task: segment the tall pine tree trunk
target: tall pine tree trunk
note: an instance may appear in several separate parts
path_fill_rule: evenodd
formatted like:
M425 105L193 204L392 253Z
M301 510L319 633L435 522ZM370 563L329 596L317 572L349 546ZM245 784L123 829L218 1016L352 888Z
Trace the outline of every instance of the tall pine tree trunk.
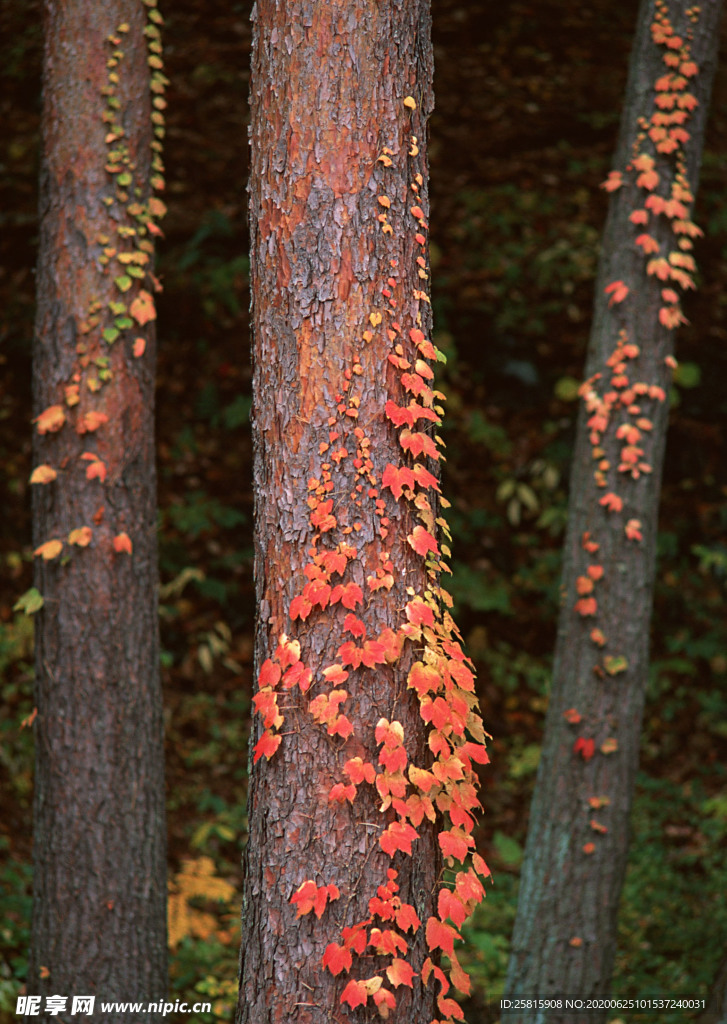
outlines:
M600 996L609 993L616 942L617 909L627 860L630 809L638 760L641 723L647 680L658 505L667 420L675 328L681 320L680 295L694 286L691 212L697 185L707 110L717 53L720 0L693 5L685 0L643 0L640 8L615 164L605 187L613 192L605 231L571 481L560 616L551 696L529 827L507 985L508 996ZM515 1021L552 1022L574 1018L556 1010L511 1017Z
M152 194L152 179L161 188L159 152L163 103L158 18L155 6L134 0L46 0L44 15L45 35L37 313L33 355L35 457L33 519L37 587L45 603L36 617L36 768L34 818L34 899L28 992L33 995L65 994L68 1003L58 1016L49 1016L41 1000L41 1020L73 1020L71 995L95 995L99 999L154 1000L166 992L166 857L162 731L157 612L156 490L153 415L155 348L152 262L154 221L164 208ZM105 1015L107 1022L129 1018L121 1013Z
M440 982L421 983L439 970L426 957L452 945L453 927L483 892L475 870L463 871L453 896L437 896L442 851L462 861L470 848L474 793L471 757L485 758L479 742L463 748L465 724L482 741L481 725L473 712L472 675L462 655L438 580L441 554L436 542L438 444L427 429L440 419L428 361L438 354L427 338L431 321L428 299L426 122L433 103L429 1L303 0L257 0L252 76L251 257L253 303L257 625L255 718L242 920L241 982L237 1021L254 1024L283 1021L317 1024L378 1019L379 1007L401 1021L450 1020L451 997L438 997ZM467 982L455 966L451 979L466 990ZM454 804L448 828L440 816Z

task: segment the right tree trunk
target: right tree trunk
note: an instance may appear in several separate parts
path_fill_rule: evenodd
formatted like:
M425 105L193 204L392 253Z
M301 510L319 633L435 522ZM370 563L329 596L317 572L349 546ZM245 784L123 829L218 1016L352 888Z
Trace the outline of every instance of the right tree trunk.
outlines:
M683 0L643 1L640 8L615 165L607 187L614 189L605 231L571 481L560 618L552 686L542 753L532 807L506 989L508 997L599 996L609 993L616 940L617 910L628 853L628 822L638 758L642 713L648 674L648 642L654 574L658 503L667 419L674 330L680 319L679 293L693 285L691 239L697 232L690 218L697 185L706 117L717 52L720 0L707 0L697 7ZM513 1024L577 1019L561 1010L507 1016ZM607 1016L588 1016L596 1024Z

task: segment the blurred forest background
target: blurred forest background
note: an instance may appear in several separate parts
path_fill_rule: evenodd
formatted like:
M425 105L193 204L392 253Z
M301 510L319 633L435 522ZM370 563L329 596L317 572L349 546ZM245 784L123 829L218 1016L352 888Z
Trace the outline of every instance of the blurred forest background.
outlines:
M502 990L554 644L569 462L607 195L597 187L611 169L637 0L566 3L556 0L433 0L436 111L431 123L431 221L435 342L449 356L439 384L447 394L445 492L451 500L457 619L479 670L479 691L493 762L482 774L484 812L477 843L496 876L485 903L468 927L464 960L475 979L470 1021L492 1021L485 1004ZM167 736L172 998L209 998L215 1009L200 1022L232 1019L239 939L240 851L246 835L245 809L253 622L247 194L247 106L251 3L178 0L163 7L166 74L170 77L166 148L168 218L160 251L158 438L161 621ZM695 219L707 233L696 249L701 287L685 304L690 325L680 331L662 502L649 698L646 711L630 866L622 900L616 993L705 995L727 943L727 630L725 607L727 564L727 61L716 80ZM0 839L0 1018L10 1019L24 974L30 917L33 736L21 723L32 711L32 618L12 608L30 584L30 358L34 309L41 42L40 4L35 0L5 0L0 9L0 465ZM679 1012L660 1017L666 1024L686 1020Z

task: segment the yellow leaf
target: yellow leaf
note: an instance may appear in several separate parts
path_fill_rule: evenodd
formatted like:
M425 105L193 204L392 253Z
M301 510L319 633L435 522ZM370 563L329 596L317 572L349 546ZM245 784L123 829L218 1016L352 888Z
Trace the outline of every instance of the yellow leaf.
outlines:
M81 547L87 547L92 538L92 531L89 527L85 526L80 528L72 530L68 536L68 543L74 545Z
M405 107L412 110L416 110L416 102L412 96L407 96L403 102Z
M57 539L53 539L44 543L34 550L34 555L42 557L44 560L48 561L53 559L59 555L63 547L63 542Z
M65 413L61 405L52 405L43 411L34 421L37 425L38 432L42 434L59 431L65 421Z
M50 466L51 465L43 464L35 468L32 473L29 482L32 484L46 484L56 479L57 477L57 471Z
M129 311L132 317L142 326L152 320L156 319L156 314L153 297L150 293L142 289L132 304Z

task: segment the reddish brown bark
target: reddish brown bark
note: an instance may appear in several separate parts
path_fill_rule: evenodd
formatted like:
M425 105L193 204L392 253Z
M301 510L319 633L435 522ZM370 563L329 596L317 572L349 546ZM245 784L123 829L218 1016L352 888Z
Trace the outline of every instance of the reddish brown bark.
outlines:
M655 187L631 170L611 200L596 288L595 314L585 370L595 395L634 395L629 401L606 397L608 426L595 422L596 404L581 409L572 471L560 618L550 701L528 835L507 985L508 996L603 996L609 993L616 942L617 909L627 860L630 810L638 759L641 722L646 692L659 493L667 423L674 333L660 322L660 310L671 302L662 291L680 285L647 272L649 258L635 241L642 232L652 236L662 257L671 252L686 255L673 228L674 218L647 210L648 222L631 222L630 213L643 209L649 194L669 199L680 166L671 155L660 153L647 133L655 110L682 110L680 104L655 108L655 95L692 93L700 103L688 119L683 170L696 194L706 118L717 52L720 0L693 7L684 0L658 5L642 0L614 168L623 172L638 153L652 154L659 179ZM688 39L698 73L677 62L683 85L654 87L666 72L664 53L679 55ZM577 1018L552 1010L512 1016L512 1021L558 1022ZM652 38L652 23L662 24L665 11L673 29L673 46ZM623 464L634 452L623 455L627 444L641 450L635 479ZM614 358L620 332L624 343L638 346ZM622 508L602 504L609 492L624 502ZM639 427L631 439L624 431ZM606 1012L588 1019L606 1020Z
M256 6L252 75L251 258L253 304L257 626L256 659L258 670L284 633L300 639L306 665L317 679L344 640L344 606L317 609L305 623L290 621L289 604L302 588L312 535L308 481L323 474L331 417L340 425L338 406L352 394L359 398L358 417L347 424L362 427L371 440L372 475L380 482L385 465L401 463L401 450L383 410L387 399L403 393L387 357L392 348L382 327L363 340L372 312L387 316L382 291L390 275L404 335L416 324L417 255L410 182L416 172L424 174L419 200L426 212L426 121L432 106L432 61L428 0L405 3L340 0L327 4L262 0ZM341 929L368 917L368 902L392 865L399 872L400 898L413 905L423 922L431 912L440 862L435 832L425 819L411 857L398 853L391 862L377 841L393 814L380 814L374 789L362 785L353 805L328 802L329 789L343 778L343 761L356 756L377 762L374 728L381 716L403 723L410 762L428 764L423 722L406 680L413 655L405 653L400 663L350 672L346 709L356 730L346 743L313 723L306 709L312 695L293 691L279 703L285 717L280 748L270 760L260 759L251 772L249 800L250 837L245 857L239 1022L358 1022L376 1017L376 1007L352 1010L339 999L350 974L335 978L320 965L328 942L341 942ZM356 610L370 637L400 625L409 585L419 591L427 584L423 564L405 540L416 521L382 489L392 534L384 546L370 499L352 463L356 441L347 433L349 455L334 466L334 510L340 527L361 523L343 538L358 550L343 579L358 584L367 598ZM297 920L290 898L304 880L337 885L342 895L318 919L311 913ZM428 1021L434 1013L433 986L425 990L419 977L397 989L396 1020ZM370 595L366 581L389 546L396 576L393 589ZM377 195L388 195L393 233L382 234ZM407 957L418 972L425 956L421 930ZM373 976L381 960L369 953L353 977ZM386 146L391 152L391 168L376 161ZM412 133L418 137L419 153L409 157ZM348 393L344 377L359 359ZM418 103L414 112L402 103L410 93ZM256 723L251 749L263 731Z
M70 996L94 994L101 999L149 1001L163 997L166 988L166 865L161 696L159 682L153 391L156 335L142 312L128 329L115 327L109 303L124 302L127 316L134 300L150 285L132 277L125 292L115 282L130 266L147 266L149 230L144 225L150 195L152 122L145 7L136 0L46 0L37 318L34 338L34 414L57 406L61 429L47 429L43 419L35 425L35 465L51 466L58 476L51 482L33 485L34 547L55 539L63 544L62 553L49 560L36 556L36 584L45 601L36 617L36 783L34 804L34 907L28 993L69 996L65 1014L48 1016L42 1003L41 1020L72 1020ZM108 252L135 252L142 262L121 263ZM116 144L108 138L116 123L124 130ZM131 553L114 539L127 534ZM114 172L114 146L123 150ZM106 1015L107 1021L128 1018L128 1014ZM101 333L117 330L112 344Z

